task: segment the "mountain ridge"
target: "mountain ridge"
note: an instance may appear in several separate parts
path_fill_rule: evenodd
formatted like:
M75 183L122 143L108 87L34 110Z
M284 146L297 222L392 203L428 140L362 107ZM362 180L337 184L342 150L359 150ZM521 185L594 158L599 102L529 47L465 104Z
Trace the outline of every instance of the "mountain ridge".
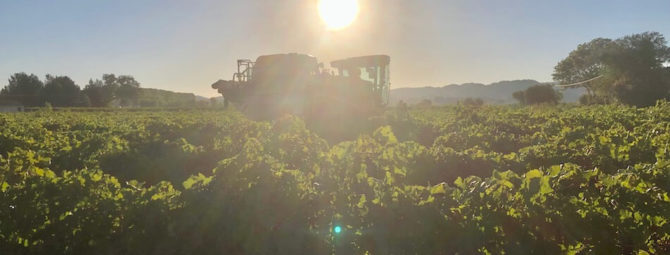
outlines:
M390 99L391 105L395 105L400 101L410 104L415 104L424 100L428 99L434 104L442 105L443 104L454 104L466 98L482 98L486 103L493 104L508 104L516 102L512 95L516 91L524 90L532 86L552 83L544 83L529 79L524 79L520 80L507 80L486 84L470 82L461 84L450 84L440 87L424 86L426 87L408 87L392 89ZM585 91L582 89L570 89L562 91L563 95L563 102L576 102Z
M409 104L415 104L427 99L436 105L451 104L455 104L459 101L469 98L480 98L489 104L512 104L517 102L511 95L517 91L524 90L531 86L543 84L552 84L529 79L522 79L518 80L505 80L487 84L471 82L460 84L450 84L439 87L430 86L416 87L405 87L392 89L390 96L390 105L395 105L401 100ZM563 95L563 102L571 103L577 102L580 96L586 92L583 88L574 89L559 90ZM218 101L222 101L222 96L213 97ZM197 100L209 100L202 97Z

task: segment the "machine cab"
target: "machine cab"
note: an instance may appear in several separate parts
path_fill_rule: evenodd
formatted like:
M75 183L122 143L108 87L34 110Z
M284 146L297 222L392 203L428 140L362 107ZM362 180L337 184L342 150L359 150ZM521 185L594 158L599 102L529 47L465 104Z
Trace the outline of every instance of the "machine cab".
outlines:
M331 67L338 71L338 76L361 80L363 84L369 84L369 89L382 101L378 102L382 105L386 105L389 103L390 85L390 72L389 68L390 64L390 57L386 55L374 55L370 56L365 56L349 58L331 62Z

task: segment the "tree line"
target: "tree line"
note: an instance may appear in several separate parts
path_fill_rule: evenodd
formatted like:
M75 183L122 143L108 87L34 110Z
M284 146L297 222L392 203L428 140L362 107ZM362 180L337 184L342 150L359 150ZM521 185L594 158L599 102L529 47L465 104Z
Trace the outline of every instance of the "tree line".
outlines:
M597 38L587 43L581 44L556 66L553 76L555 80L565 83L572 83L597 78L586 86L590 93L581 100L586 103L600 103L617 102L629 105L640 106L649 106L655 104L657 100L670 99L670 69L668 65L670 61L670 49L664 36L657 32L647 32L627 36L614 40L606 38Z
M664 36L657 32L646 32L626 36L617 39L597 38L580 45L554 67L553 79L560 84L573 84L588 81L582 85L588 93L580 98L581 104L598 104L617 103L641 107L654 105L658 100L670 99L670 49ZM561 100L561 94L549 84L535 86L523 91L515 92L513 97L523 104L556 103Z
M134 77L127 75L104 74L101 79L90 79L87 85L82 90L69 76L55 76L47 74L44 80L33 74L27 74L22 72L13 74L8 81L9 82L0 92L0 99L15 101L27 107L41 107L46 105L50 105L56 107L104 107L111 106L113 103L119 106L130 106L136 104L140 90L140 83L136 81Z

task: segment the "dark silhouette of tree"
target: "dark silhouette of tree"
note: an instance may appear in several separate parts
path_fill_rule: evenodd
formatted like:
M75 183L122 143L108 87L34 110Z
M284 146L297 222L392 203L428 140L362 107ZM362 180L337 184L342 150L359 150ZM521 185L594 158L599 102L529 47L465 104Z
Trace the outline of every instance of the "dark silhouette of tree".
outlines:
M116 89L116 97L120 100L120 104L123 106L137 105L137 101L140 91L140 83L135 80L134 77L126 75L121 75L116 78L116 82L118 85L118 89Z
M422 100L415 106L420 107L421 107L425 108L433 106L432 105L432 101L429 99L424 99Z
M118 103L122 106L138 105L138 98L140 91L140 83L135 80L134 77L127 75L116 76L115 74L103 74L102 80L89 80L88 84L83 91L89 98L92 106L97 107L105 107L110 105L114 100L118 100Z
M513 97L518 100L521 104L530 105L547 103L554 104L558 103L562 99L562 94L555 90L552 85L537 85L530 87L524 91L518 91L513 94Z
M115 98L115 93L118 88L118 84L116 84L115 79L110 79L110 75L107 74L103 75L103 80L89 80L89 82L83 90L83 93L87 95L90 101L91 106L98 107L104 107L108 106ZM107 79L104 78L107 77Z
M484 105L484 103L483 99L479 98L470 98L470 97L465 99L460 102L459 103L465 106L475 107L479 107Z
M608 104L613 103L614 97L608 97L596 95L591 95L585 94L579 97L579 103L583 105L591 105L604 104Z
M667 98L670 91L670 80L667 79L668 75L668 70L662 65L670 60L670 50L664 37L659 33L654 32L631 35L617 40L614 46L616 54L607 57L607 61L611 67L612 71L615 75L613 84L614 90L614 94L622 103L639 106L650 106L655 104L657 100Z
M520 103L525 105L526 104L525 95L525 91L517 91L513 93L513 98L520 102Z
M566 84L581 82L598 76L602 74L605 68L605 55L611 50L612 40L604 38L597 38L587 43L581 44L569 54L569 56L558 63L555 68L553 75L554 80Z
M23 72L21 73L16 73L9 78L9 84L0 91L0 96L17 101L25 106L34 107L43 105L40 99L40 93L44 86L44 85L36 75L32 74L29 75Z
M42 90L42 97L44 102L48 102L52 105L56 107L68 107L77 106L81 102L81 98L80 87L76 85L73 80L66 76L55 76L47 75L45 84Z
M91 107L92 105L90 98L87 95L82 92L81 92L77 102L76 102L75 106L84 107Z
M135 80L132 76L125 75L117 76L113 74L104 74L101 80L95 80L91 79L86 87L82 90L77 86L73 80L66 76L57 76L47 75L44 84L38 77L33 74L29 75L25 73L16 73L10 77L9 84L0 91L0 97L20 102L25 106L32 107L44 106L47 102L56 107L92 106L99 107L104 107L109 106L111 102L117 99L122 106L137 105L138 98L140 91L140 83Z
M572 51L567 58L558 63L553 74L554 80L567 84L588 80L597 77L602 77L592 82L590 89L594 89L595 97L601 102L612 101L605 98L613 98L622 103L639 106L646 106L653 105L659 99L668 98L670 94L670 69L664 66L670 59L670 49L665 38L658 32L646 32L639 34L634 34L615 40L599 38L578 46L576 50Z

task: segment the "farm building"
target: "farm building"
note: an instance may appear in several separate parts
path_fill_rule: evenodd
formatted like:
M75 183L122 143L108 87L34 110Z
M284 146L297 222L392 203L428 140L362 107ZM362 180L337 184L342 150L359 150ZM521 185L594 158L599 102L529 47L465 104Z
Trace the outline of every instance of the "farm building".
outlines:
M24 106L20 103L16 101L10 100L4 100L0 99L0 112L23 112L24 110Z

